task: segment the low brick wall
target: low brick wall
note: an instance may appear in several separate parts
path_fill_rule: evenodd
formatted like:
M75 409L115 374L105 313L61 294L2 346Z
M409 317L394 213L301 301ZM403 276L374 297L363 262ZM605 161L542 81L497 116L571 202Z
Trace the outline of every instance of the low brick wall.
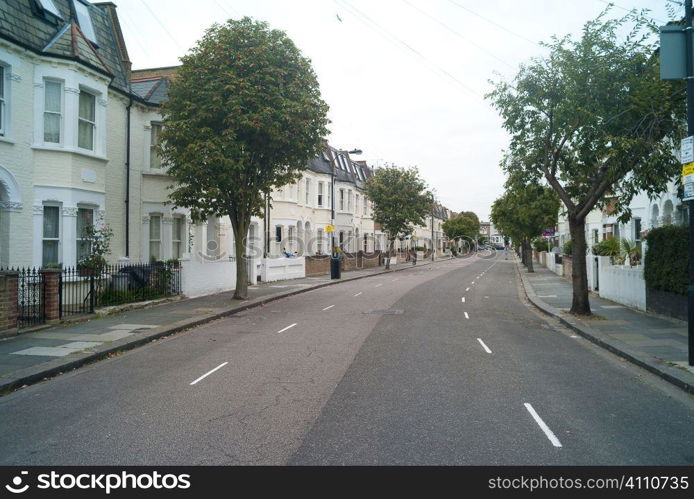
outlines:
M329 274L330 272L330 256L326 255L319 256L305 256L306 276L315 276Z
M341 271L345 272L369 268L375 268L381 266L383 263L382 251L377 251L370 253L365 253L360 251L357 253L344 253L341 262ZM330 274L330 255L322 255L320 256L306 256L306 276L314 276Z
M0 272L0 332L5 331L16 331L18 327L18 272L8 271Z
M45 307L45 321L51 323L60 321L60 291L59 284L60 276L62 271L57 269L42 269L38 272L42 274L44 282L43 293L42 299Z

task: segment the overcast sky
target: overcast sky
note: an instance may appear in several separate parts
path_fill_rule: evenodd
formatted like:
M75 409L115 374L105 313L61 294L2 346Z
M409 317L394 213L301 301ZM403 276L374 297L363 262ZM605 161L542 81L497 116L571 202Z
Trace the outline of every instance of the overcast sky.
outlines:
M491 89L488 79L512 78L519 64L544 52L537 42L548 39L554 34L579 33L583 24L608 6L599 0L197 0L115 0L134 69L174 65L212 23L247 16L266 21L274 28L283 29L312 62L321 86L323 97L330 107L330 144L343 149L360 148L369 164L395 163L400 166L417 166L442 203L454 211L473 211L486 221L492 203L503 191L504 178L498 164L508 140L495 111L482 96ZM667 21L666 3L682 12L675 0L620 0L612 10L614 16L625 14L628 8L650 8L652 18Z

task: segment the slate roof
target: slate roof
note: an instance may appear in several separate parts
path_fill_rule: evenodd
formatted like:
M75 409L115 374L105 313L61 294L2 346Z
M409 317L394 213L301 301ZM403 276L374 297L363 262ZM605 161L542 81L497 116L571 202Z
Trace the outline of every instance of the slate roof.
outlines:
M133 93L148 103L158 105L162 103L162 101L166 99L170 82L169 78L163 77L154 77L156 78L140 79L133 78L131 85L132 91Z
M122 39L116 16L111 15L115 12L115 6L110 3L96 5L84 2L88 8L96 38L96 45L89 41L80 27L72 2L77 0L52 0L60 14L60 18L43 10L39 0L1 0L0 5L0 37L40 55L73 60L85 65L111 78L111 86L128 93L129 73L129 62Z

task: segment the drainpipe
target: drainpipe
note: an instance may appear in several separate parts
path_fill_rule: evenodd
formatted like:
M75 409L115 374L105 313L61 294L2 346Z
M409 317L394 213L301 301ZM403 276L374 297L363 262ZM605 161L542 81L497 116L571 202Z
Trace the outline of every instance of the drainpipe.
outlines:
M129 103L127 107L126 144L126 160L125 164L126 168L126 182L125 205L125 257L129 259L130 239L129 231L130 219L130 163L131 135L131 110L133 102L132 95L129 95Z

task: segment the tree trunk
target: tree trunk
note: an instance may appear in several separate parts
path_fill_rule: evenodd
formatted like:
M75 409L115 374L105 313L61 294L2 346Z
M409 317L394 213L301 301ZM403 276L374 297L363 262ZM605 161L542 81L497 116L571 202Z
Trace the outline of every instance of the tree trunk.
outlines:
M390 270L390 259L394 249L394 239L391 239L390 241L388 253L386 261L385 270Z
M527 268L528 273L534 273L533 258L533 249L529 239L525 238L523 242L526 248Z
M588 291L586 258L587 252L587 246L585 234L585 219L578 219L570 213L569 218L569 224L572 243L572 273L573 295L572 304L570 312L577 315L591 315Z
M232 226L234 231L235 245L236 269L236 284L233 299L244 300L248 298L248 274L246 250L248 229L250 224L250 220L234 220L232 217Z

